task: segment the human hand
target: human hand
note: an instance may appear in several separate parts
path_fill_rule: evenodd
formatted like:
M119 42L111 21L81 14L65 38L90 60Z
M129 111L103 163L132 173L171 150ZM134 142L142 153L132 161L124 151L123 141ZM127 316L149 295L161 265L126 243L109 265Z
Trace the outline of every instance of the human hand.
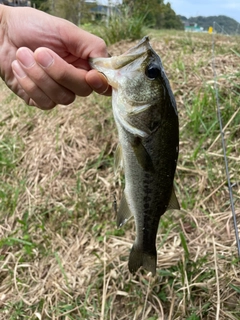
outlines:
M0 72L1 76L10 89L25 101L29 105L33 105L43 109L50 109L59 103L66 105L74 101L76 95L83 96L89 95L93 90L101 94L110 95L111 91L104 76L100 74L95 70L91 70L88 60L91 57L108 57L106 46L103 40L79 28L73 24L63 19L52 16L32 8L13 8L0 5Z

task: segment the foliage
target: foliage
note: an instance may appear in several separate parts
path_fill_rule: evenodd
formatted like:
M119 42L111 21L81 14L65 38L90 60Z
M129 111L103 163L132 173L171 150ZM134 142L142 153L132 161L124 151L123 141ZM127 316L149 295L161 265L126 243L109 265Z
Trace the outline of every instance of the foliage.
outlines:
M140 13L136 14L131 12L127 6L121 6L116 13L112 13L107 22L103 22L99 24L94 33L99 36L103 38L108 45L112 44L124 39L134 40L139 39L143 36L143 28L144 22L146 18L146 14L142 13L141 15Z
M183 30L184 28L183 24L179 18L171 7L170 3L167 3L163 8L162 14L161 16L157 16L156 24L155 27L167 29L174 29Z
M48 0L32 0L31 3L32 6L37 9L47 12L51 11L50 10L51 5Z
M164 4L164 0L153 0L145 1L147 0L142 1L138 0L137 1L129 0L125 0L124 3L130 8L131 12L137 14L145 12L146 14L145 22L145 26L156 28L172 29L176 29L183 30L183 25L181 21L172 8L170 3Z
M104 38L115 39L135 39L140 37L141 32L142 26L146 27L172 29L183 29L183 24L179 18L172 9L170 3L164 4L164 0L149 0L139 1L127 0L123 1L123 5L115 6L111 9L107 11L106 7L99 9L102 13L98 13L97 3L88 3L83 0L35 0L36 7L42 10L47 11L55 15L66 19L78 25L82 25L91 22L94 16L95 18L95 23L103 22L102 24L106 23L109 35L106 34L106 29ZM108 43L113 43L114 40L107 40ZM112 30L113 26L115 29L119 28L122 30ZM125 21L129 19L129 23ZM124 32L124 28L126 28L126 32Z
M70 21L77 25L81 25L80 24L90 20L90 8L93 6L84 0L57 0L59 1L51 0L47 0L50 9L50 13Z
M124 39L134 40L143 37L143 27L153 27L169 29L183 29L183 24L172 9L170 4L165 5L162 0L139 1L125 0L123 5L119 6L112 11L110 16L107 17L107 21L102 21L98 24L98 28L95 28L93 32L103 38L107 44L112 44Z

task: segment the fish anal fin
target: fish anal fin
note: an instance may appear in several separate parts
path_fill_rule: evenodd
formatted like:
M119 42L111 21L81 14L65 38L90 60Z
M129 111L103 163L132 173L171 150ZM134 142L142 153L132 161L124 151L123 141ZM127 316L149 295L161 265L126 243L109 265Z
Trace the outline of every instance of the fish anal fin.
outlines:
M119 209L117 213L117 227L120 227L124 225L132 215L124 193L123 194L120 203Z
M135 154L137 160L139 164L145 171L154 173L154 168L153 163L151 157L145 148L142 143L141 138L137 137L135 137L131 144Z
M155 276L156 272L156 268L157 254L156 252L152 254L144 252L143 251L142 249L138 247L134 244L132 248L130 253L128 267L130 272L134 274L140 267L142 267L146 270L152 273L153 276Z
M173 209L180 210L180 206L176 196L175 193L174 189L173 187L170 200L168 205L167 210L171 210Z

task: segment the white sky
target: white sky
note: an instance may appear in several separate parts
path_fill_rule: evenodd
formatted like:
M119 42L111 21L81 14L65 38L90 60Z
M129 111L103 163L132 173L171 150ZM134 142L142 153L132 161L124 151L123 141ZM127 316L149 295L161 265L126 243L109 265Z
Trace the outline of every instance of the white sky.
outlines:
M110 3L111 4L121 4L122 2L122 0L96 0L98 4L107 5Z
M176 13L187 17L187 18L191 17L200 16L213 16L224 15L234 19L240 23L240 0L165 0L164 3L170 2L172 8Z

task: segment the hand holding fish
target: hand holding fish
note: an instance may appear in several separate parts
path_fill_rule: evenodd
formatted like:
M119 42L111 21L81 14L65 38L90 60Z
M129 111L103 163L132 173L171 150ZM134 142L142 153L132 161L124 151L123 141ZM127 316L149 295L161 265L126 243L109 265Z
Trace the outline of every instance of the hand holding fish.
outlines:
M29 105L33 105L43 109L51 109L58 103L66 105L74 101L76 95L83 96L87 96L94 90L101 94L111 94L111 87L107 91L108 85L105 77L94 70L92 70L88 62L89 57L108 57L106 46L103 40L79 28L68 21L50 15L36 9L23 7L11 7L0 5L0 74L2 78L11 90L24 100Z

